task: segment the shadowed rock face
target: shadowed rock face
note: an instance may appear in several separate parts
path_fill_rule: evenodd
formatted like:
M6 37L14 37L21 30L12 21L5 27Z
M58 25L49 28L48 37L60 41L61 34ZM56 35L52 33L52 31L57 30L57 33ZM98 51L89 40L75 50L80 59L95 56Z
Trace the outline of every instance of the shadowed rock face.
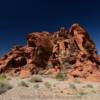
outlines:
M10 52L3 56L0 60L0 73L4 73L12 75L20 75L20 77L26 77L30 75L35 73L39 73L42 70L54 68L64 71L67 75L69 79L70 80L75 78L79 78L83 80L96 81L100 81L100 57L98 54L97 56L97 51L94 43L89 36L85 29L78 24L73 24L69 30L68 30L63 27L61 27L59 31L51 33L45 32L36 32L32 33L27 36L27 44L24 46L16 46L13 48L12 48Z
M36 65L41 67L44 68L45 68L48 62L48 60L50 56L52 53L52 51L53 47L48 34L46 33L35 33L31 34L31 36L32 37L28 38L28 47L29 47L33 46L34 50L34 52L32 53L34 53L31 57L31 58Z

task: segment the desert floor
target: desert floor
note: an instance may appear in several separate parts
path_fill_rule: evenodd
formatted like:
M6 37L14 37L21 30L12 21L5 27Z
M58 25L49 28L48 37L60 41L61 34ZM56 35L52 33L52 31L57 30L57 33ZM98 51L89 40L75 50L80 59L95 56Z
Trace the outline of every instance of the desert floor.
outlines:
M17 77L10 78L8 79L9 83L13 88L1 94L0 95L0 100L100 100L100 83L82 83L79 81L72 82L64 81L60 81L54 78L44 76L40 76L42 77L42 82L30 82L30 78L22 79L21 79Z

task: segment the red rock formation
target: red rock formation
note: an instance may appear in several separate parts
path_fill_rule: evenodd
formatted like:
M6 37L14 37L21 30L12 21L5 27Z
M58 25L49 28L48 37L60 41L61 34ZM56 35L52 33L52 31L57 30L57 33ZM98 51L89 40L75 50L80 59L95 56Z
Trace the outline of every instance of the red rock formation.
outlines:
M97 51L94 43L89 36L85 29L78 24L73 24L69 30L68 30L63 27L61 27L59 31L51 33L45 32L36 32L32 33L27 36L27 45L25 46L15 46L10 52L3 56L0 60L0 73L6 73L11 75L15 75L16 74L23 78L23 77L27 77L32 74L40 72L42 70L47 69L60 70L64 71L67 75L69 79L80 78L78 79L93 81L100 81L100 57L97 53Z
M38 73L40 69L41 70L42 70L46 68L49 58L52 53L52 44L49 37L47 33L33 33L29 35L27 39L27 46L16 46L6 55L0 60L0 73L4 73L15 74L15 73L20 74L21 77L25 77L34 73Z
M75 24L71 26L70 30L72 37L73 37L76 44L79 49L80 50L78 55L77 56L75 64L73 64L73 67L71 71L69 72L68 76L72 76L74 78L80 78L84 80L96 81L100 81L100 59L98 55L97 56L97 51L94 43L91 39L88 34L85 30L86 29L82 28L79 24Z

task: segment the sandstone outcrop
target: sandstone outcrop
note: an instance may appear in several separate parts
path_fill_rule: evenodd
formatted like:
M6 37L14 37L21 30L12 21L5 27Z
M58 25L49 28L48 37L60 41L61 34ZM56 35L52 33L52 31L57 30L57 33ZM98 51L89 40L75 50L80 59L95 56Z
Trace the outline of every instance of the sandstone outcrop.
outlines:
M55 70L59 70L56 72L63 71L64 71L69 79L69 80L72 79L78 78L82 80L91 81L99 81L100 83L100 57L97 52L97 50L95 44L90 37L86 30L78 24L73 24L70 29L66 29L63 27L60 28L59 31L50 33L48 32L36 32L32 33L27 36L27 44L24 46L16 46L12 48L10 52L3 56L0 60L0 73L3 73L13 75L18 75L23 78L23 77L27 77L32 74L36 74L44 70L48 70L53 69L50 71Z
M40 71L38 70L43 70L47 66L48 60L50 56L52 53L52 49L53 47L51 42L47 33L33 33L29 35L28 34L27 41L27 45L25 46L16 46L7 54L2 58L1 57L0 64L0 73L18 74L20 74L21 77L25 77L34 73L38 73Z

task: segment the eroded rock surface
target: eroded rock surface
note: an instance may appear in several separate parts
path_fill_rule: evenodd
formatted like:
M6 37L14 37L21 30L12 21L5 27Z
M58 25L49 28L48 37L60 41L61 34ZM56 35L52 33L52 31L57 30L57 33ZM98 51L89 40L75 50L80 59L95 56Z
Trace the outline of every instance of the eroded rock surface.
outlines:
M3 56L0 60L0 73L4 73L12 75L20 75L20 77L27 77L32 74L36 74L43 70L47 70L51 69L55 70L64 71L67 76L69 79L70 80L76 78L82 79L83 80L96 81L100 81L100 57L97 53L97 51L94 43L85 29L78 24L73 24L70 29L66 29L63 27L62 27L56 32L51 33L47 32L36 32L32 33L27 36L27 44L24 46L16 46L13 48L12 48L10 52Z
M0 64L0 73L4 73L15 74L15 73L20 74L21 77L24 77L29 75L30 73L30 75L34 73L38 73L40 69L41 70L42 70L46 68L48 61L49 58L52 53L52 49L53 47L51 42L47 33L34 33L30 34L27 38L27 45L25 46L16 46L7 54L2 58L1 57Z

